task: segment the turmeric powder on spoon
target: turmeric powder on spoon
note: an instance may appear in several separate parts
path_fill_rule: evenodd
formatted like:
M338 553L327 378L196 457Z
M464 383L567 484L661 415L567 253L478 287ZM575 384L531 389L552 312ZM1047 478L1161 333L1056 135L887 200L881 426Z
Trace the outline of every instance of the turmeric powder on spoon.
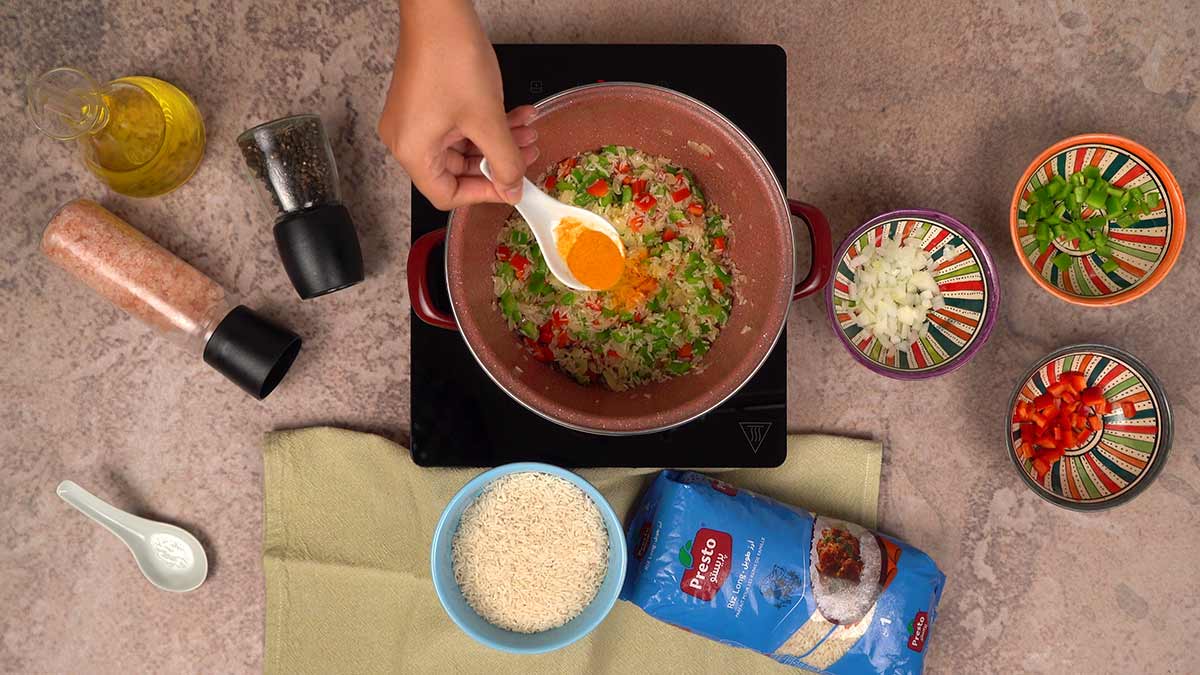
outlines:
M559 253L576 279L581 283L595 290L606 290L612 287L620 280L625 264L624 258L616 243L605 234L587 227L584 223L573 218L566 218L561 221L556 230L556 244Z

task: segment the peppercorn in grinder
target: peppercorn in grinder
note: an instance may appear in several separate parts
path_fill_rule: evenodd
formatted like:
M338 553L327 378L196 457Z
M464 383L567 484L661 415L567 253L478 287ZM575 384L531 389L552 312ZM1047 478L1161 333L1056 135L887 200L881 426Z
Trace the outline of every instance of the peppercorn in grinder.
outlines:
M256 126L242 133L237 142L253 178L275 215L274 235L282 262L292 284L302 299L308 299L346 288L363 281L364 271L361 250L355 228L349 212L341 201L336 164L320 117L313 113L282 118Z

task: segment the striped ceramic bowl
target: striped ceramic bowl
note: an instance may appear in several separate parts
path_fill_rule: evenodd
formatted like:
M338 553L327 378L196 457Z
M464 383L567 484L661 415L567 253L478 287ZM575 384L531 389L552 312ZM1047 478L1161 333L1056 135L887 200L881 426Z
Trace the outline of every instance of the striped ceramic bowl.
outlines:
M1042 152L1029 166L1016 187L1010 213L1011 238L1021 263L1039 285L1058 297L1076 304L1095 306L1110 306L1133 300L1148 292L1163 279L1175 262L1182 247L1186 225L1184 205L1179 185L1167 167L1152 152L1133 141L1109 134L1086 134L1065 139ZM1110 227L1107 232L1117 269L1107 272L1100 268L1104 261L1092 250L1082 251L1070 243L1057 240L1044 252L1040 252L1033 229L1027 226L1024 216L1030 194L1057 175L1066 178L1089 165L1098 167L1102 177L1116 187L1125 188L1139 187L1144 192L1157 191L1162 197L1162 206L1126 228ZM1061 269L1052 261L1062 251L1071 257L1071 266Z
M978 237L966 226L947 214L927 209L898 210L877 216L853 231L841 245L834 257L837 267L826 292L829 315L837 335L854 358L875 372L898 379L921 379L949 372L965 364L988 338L996 317L1000 291L991 257ZM928 335L896 350L890 349L854 321L854 301L849 298L856 274L849 262L867 247L879 246L886 239L902 240L917 237L936 262L933 274L945 303L945 307L929 314Z
M1146 488L1163 467L1171 444L1172 419L1167 400L1158 381L1146 366L1131 355L1116 348L1093 344L1082 344L1061 349L1040 360L1020 381L1011 399L1005 424L1005 435L1008 451L1022 478L1038 495L1058 505L1077 510L1092 510L1112 507L1129 500ZM1030 459L1021 459L1017 452L1021 437L1016 412L1018 401L1031 402L1061 378L1063 372L1083 372L1088 386L1100 388L1111 405L1111 411L1102 417L1103 425L1052 465L1047 475L1040 482ZM1124 403L1132 404L1132 416L1127 416Z

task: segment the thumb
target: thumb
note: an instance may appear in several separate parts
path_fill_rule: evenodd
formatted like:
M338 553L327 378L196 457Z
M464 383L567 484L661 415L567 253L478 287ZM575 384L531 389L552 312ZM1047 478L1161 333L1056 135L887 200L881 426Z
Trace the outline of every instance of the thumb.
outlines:
M516 203L521 198L521 188L526 166L503 111L499 110L494 114L485 114L464 125L464 131L469 139L477 146L488 161L492 176L492 181L498 194L507 202L511 204Z

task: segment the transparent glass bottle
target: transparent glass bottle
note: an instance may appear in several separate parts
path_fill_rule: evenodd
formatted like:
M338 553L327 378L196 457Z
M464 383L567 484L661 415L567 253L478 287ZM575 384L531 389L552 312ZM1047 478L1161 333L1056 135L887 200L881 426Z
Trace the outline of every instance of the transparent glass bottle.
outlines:
M86 167L116 192L135 197L150 197L170 192L188 180L196 170L203 156L205 145L205 129L199 111L187 94L168 82L147 76L122 77L101 86L87 74L79 70L65 67L51 70L31 80L27 88L27 112L37 128L50 137L63 141L76 141Z
M275 223L273 231L281 259L290 280L301 298L308 299L350 287L364 280L364 265L356 230L350 214L342 201L334 155L320 117L313 113L282 118L256 126L238 135L237 142L257 190L271 210Z
M182 348L195 355L256 398L263 399L279 384L300 351L301 339L297 335L236 302L223 287L97 203L78 198L61 206L49 220L40 243L43 254L105 299Z

